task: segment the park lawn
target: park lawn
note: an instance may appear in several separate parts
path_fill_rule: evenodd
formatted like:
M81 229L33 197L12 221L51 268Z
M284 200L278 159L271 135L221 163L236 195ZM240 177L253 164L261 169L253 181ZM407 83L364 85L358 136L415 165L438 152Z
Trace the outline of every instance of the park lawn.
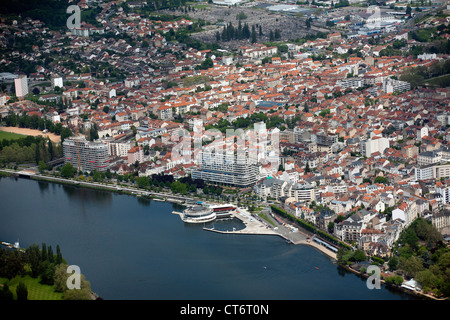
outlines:
M440 88L446 87L450 85L450 74L446 74L440 76L428 79L424 81L426 85L427 84L433 86L442 87Z
M2 284L7 283L11 292L13 292L14 298L15 299L17 298L16 293L16 289L20 281L24 282L28 290L28 300L63 300L63 293L59 293L54 291L54 287L52 286L40 284L38 278L33 278L29 275L23 276L25 277L17 276L9 281L5 278L0 278L0 283Z
M271 225L274 226L276 226L274 222L269 218L268 217L266 214L260 213L258 215L267 222Z
M0 140L6 139L9 140L24 138L26 137L26 135L18 134L10 132L2 131L0 129Z

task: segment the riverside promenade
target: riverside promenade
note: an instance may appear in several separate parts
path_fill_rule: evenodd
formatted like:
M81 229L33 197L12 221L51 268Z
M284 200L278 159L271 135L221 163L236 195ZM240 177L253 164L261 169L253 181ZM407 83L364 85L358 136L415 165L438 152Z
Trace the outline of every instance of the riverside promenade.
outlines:
M331 258L337 261L337 257L336 253L322 245L314 241L306 234L298 230L294 230L281 224L277 223L277 227L273 228L253 217L244 209L240 208L232 213L233 217L237 218L243 222L245 226L243 229L229 231L217 230L213 228L203 228L204 230L214 232L225 234L238 234L261 235L275 235L283 238L294 245L308 245L317 249Z
M296 245L300 244L311 245L330 257L336 260L336 253L313 241L305 234L300 231L293 231L289 228L276 222L277 226L274 228L255 218L245 209L241 208L233 212L232 215L243 222L245 226L243 229L227 231L216 230L212 228L204 228L204 230L220 233L228 234L273 235L279 236L285 239L289 242ZM18 176L25 176L31 179L74 185L82 187L88 187L99 188L112 191L129 192L136 195L154 196L165 199L161 201L183 202L187 200L194 200L189 198L170 194L160 193L145 191L129 187L113 185L109 185L102 183L88 182L44 175L39 174L37 171L29 170L16 171L4 169L0 169L1 172ZM172 212L179 214L181 218L181 213L177 212Z

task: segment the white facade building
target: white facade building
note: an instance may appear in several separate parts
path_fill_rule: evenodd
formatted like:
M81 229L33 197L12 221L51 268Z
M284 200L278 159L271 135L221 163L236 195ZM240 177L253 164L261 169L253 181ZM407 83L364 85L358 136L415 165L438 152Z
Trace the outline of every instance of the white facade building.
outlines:
M63 86L63 78L61 77L53 77L51 80L53 89L54 87L58 87L62 88Z
M363 154L367 157L371 157L372 154L376 152L381 152L379 153L383 154L385 150L389 148L389 141L387 138L375 136L375 137L369 140L361 142L361 153Z
M16 95L19 98L21 98L28 94L28 82L27 77L26 75L22 75L15 79L14 78Z

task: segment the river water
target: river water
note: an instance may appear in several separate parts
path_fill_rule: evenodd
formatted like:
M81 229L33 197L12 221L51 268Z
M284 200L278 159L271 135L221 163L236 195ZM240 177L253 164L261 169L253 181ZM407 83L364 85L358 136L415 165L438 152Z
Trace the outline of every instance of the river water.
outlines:
M115 193L18 178L4 177L0 180L0 241L14 242L20 240L20 246L26 248L33 243L56 247L59 243L63 255L69 264L77 265L90 283L93 291L106 300L317 300L401 300L412 299L409 295L385 288L369 290L365 280L339 267L328 257L313 247L290 244L280 237L271 235L241 235L221 234L203 230L203 225L185 225L173 211L183 209L169 202L158 202ZM214 228L228 230L241 227L236 220L215 221Z

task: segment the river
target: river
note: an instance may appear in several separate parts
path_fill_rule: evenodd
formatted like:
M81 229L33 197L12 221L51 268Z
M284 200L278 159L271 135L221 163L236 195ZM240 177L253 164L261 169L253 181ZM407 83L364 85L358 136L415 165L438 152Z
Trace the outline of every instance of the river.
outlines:
M1 177L0 182L0 241L14 242L19 240L21 247L28 248L32 243L51 245L54 251L58 244L68 264L77 265L90 283L93 291L106 300L321 300L405 300L414 298L404 293L390 290L382 285L381 289L367 289L366 280L339 267L327 256L310 246L290 244L280 237L269 235L238 235L214 233L203 230L201 225L185 225L172 210L182 210L178 205L167 202L159 202L116 193L38 181L23 178ZM239 228L238 220L215 221L214 227L230 230L234 227Z

